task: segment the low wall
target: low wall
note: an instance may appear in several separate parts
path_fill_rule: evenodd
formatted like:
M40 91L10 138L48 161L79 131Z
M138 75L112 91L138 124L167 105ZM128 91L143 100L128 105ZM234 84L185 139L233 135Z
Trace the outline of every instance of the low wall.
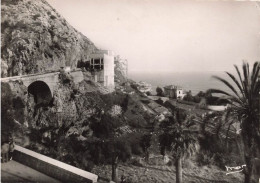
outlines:
M97 182L98 176L89 172L80 169L64 163L48 157L22 147L17 145L15 145L15 149L13 157L14 160L32 168L47 175L62 181L63 182L82 182L93 183Z
M221 106L213 105L209 105L208 104L207 109L215 111L224 111L226 108L227 110L227 106Z

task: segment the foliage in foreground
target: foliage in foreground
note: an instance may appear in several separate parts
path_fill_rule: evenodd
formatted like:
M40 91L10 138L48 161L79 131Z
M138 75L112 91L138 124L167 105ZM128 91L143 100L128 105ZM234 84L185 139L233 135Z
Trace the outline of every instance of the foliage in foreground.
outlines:
M233 115L238 118L241 128L241 135L244 147L244 160L246 164L245 172L245 183L250 183L253 181L252 178L254 159L258 157L259 159L260 147L260 121L259 116L260 112L259 107L259 97L260 85L259 74L260 66L259 62L255 62L253 66L251 73L250 68L248 63L243 63L242 70L242 74L237 66L235 64L235 68L237 73L238 79L232 74L226 71L226 73L230 78L233 82L233 85L228 81L215 75L214 77L228 87L232 92L232 94L221 90L215 89L210 90L211 93L217 93L224 94L229 102L231 106L229 110L231 115Z

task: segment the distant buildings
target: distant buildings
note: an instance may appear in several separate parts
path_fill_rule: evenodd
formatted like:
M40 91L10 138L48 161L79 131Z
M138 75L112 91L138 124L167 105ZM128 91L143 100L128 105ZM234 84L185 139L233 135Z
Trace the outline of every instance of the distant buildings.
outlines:
M168 85L170 86L165 86L164 89L164 93L166 97L178 99L184 99L182 98L186 95L184 91L181 87L172 85Z
M113 51L105 50L99 50L92 54L91 54L89 58L90 58L88 65L91 71L92 75L94 81L100 83L107 88L112 91L114 90L114 59L114 53Z

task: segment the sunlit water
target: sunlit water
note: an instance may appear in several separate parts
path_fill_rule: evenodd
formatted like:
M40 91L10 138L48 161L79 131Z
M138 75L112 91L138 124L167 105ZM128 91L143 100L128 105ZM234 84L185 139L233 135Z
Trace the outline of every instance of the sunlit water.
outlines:
M193 73L148 73L134 72L130 72L128 76L129 76L129 78L137 82L142 81L144 81L152 85L153 91L152 93L155 93L156 89L157 86L162 87L168 85L176 85L180 86L185 90L187 91L191 90L193 95L195 95L200 91L205 91L212 88L216 89L220 89L225 91L229 91L229 90L224 84L217 80L211 77L214 75L227 79L228 79L228 77L226 73L222 72L215 72Z

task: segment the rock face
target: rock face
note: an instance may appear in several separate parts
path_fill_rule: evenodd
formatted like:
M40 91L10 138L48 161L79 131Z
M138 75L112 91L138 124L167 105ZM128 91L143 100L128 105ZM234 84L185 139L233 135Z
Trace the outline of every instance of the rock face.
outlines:
M114 67L115 75L115 82L119 84L125 83L127 80L127 74L128 70L127 65L127 60L125 59L121 59L119 55L115 57L115 69Z
M89 54L93 52L97 49L93 43L86 37L76 30L44 0L1 0L1 50L2 52L1 57L2 61L1 65L2 69L1 77L7 77L11 76L28 74L45 72L57 70L63 66L69 66L74 69L77 65L77 61L86 60Z

